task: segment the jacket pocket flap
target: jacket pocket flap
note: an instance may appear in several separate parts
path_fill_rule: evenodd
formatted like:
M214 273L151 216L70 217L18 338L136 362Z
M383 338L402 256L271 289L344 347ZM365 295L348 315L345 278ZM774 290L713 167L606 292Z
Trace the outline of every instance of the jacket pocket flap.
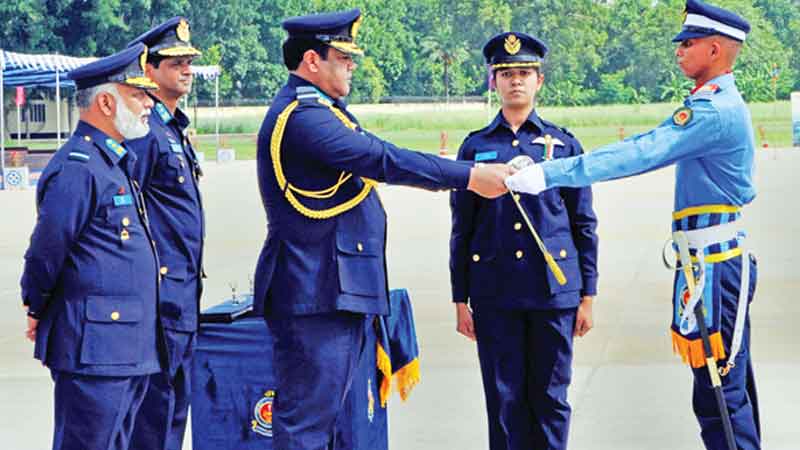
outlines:
M161 261L160 273L165 277L171 279L176 280L183 281L187 279L188 271L185 265L177 263L171 264L167 261Z
M354 255L373 256L381 256L383 249L383 242L375 238L360 238L343 233L337 233L336 239L337 241L337 249L342 253Z
M87 320L94 322L121 323L134 323L142 320L143 314L143 306L141 300L135 296L87 296L86 301L86 314Z
M567 235L567 236L546 237L542 239L546 247L556 261L564 260L578 257L577 250L571 236Z

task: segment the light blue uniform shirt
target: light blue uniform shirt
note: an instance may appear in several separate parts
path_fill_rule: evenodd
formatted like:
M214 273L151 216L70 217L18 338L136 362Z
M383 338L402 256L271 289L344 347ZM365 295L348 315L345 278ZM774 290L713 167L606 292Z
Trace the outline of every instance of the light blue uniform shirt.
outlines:
M695 206L717 204L742 206L751 202L756 194L752 179L755 143L750 114L737 88L732 74L724 74L710 81L700 90L686 99L683 104L692 111L691 119L682 126L670 118L651 131L637 135L620 142L601 147L589 153L570 158L553 160L541 163L547 187L564 186L579 187L602 181L626 177L651 171L676 163L676 175L674 207L676 211ZM711 89L709 85L717 85L718 89Z

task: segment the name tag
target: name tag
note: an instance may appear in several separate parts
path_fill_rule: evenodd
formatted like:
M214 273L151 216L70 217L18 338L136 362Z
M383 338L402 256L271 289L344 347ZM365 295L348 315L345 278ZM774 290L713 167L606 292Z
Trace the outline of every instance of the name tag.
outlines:
M113 202L115 207L125 206L129 206L133 204L133 199L131 195L130 194L126 194L124 195L117 195L113 196Z
M183 149L179 143L170 143L171 152L181 154L183 153Z
M496 151L492 151L490 152L484 152L476 153L475 157L475 161L477 162L489 160L493 160L497 158L497 153Z

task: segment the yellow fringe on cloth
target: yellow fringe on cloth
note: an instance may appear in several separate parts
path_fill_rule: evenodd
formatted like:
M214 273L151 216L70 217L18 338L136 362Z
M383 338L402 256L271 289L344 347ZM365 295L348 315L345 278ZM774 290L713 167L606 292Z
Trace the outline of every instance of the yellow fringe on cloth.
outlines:
M419 359L415 358L405 366L398 370L392 375L391 359L380 344L377 347L377 368L383 374L383 379L379 391L380 406L385 408L391 393L392 382L392 378L395 378L396 388L402 400L406 401L409 396L411 391L421 380Z
M388 355L381 345L377 344L377 365L378 369L383 376L383 379L379 391L380 405L385 409L391 390L391 386L392 372L391 361Z
M421 378L420 371L420 365L418 357L413 359L413 360L394 374L397 388L398 391L402 400L406 401L412 389L419 383Z
M678 333L671 330L673 349L674 353L679 354L683 362L689 364L694 368L699 368L706 365L706 356L703 347L702 339L689 340ZM718 361L726 358L722 337L720 331L710 335L709 338L714 358Z

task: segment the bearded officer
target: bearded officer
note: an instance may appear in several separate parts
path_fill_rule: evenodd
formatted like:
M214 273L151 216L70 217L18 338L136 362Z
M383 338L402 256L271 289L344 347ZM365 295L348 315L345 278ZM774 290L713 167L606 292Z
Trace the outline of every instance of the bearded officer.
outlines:
M596 182L634 175L677 164L672 228L683 271L676 274L673 292L673 314L672 333L673 347L692 368L694 376L693 405L706 449L728 449L723 419L716 401L712 383L717 384L717 367L707 368L707 357L720 362L719 371L736 447L747 450L760 448L758 409L750 350L749 306L755 290L756 262L747 250L744 229L740 222L741 208L754 200L756 193L753 182L754 137L750 113L736 86L732 69L750 27L747 21L733 12L694 0L686 2L685 19L682 30L672 41L678 43L675 53L679 66L686 76L695 81L695 87L678 110L654 130L595 150L582 156L545 162L529 167L506 180L510 189L536 194L553 187L589 185ZM693 313L698 304L704 311L712 355L704 352L700 328Z
M149 130L147 119L153 103L144 90L157 87L144 73L147 50L141 44L71 71L68 76L76 83L80 119L70 140L58 150L46 167L38 184L37 201L38 218L25 257L25 267L21 282L23 301L28 309L28 338L35 341L35 356L50 370L55 386L54 450L85 450L128 449L134 418L148 387L149 375L160 371L157 325L157 259L138 184L130 176L137 157L121 141L145 136Z

